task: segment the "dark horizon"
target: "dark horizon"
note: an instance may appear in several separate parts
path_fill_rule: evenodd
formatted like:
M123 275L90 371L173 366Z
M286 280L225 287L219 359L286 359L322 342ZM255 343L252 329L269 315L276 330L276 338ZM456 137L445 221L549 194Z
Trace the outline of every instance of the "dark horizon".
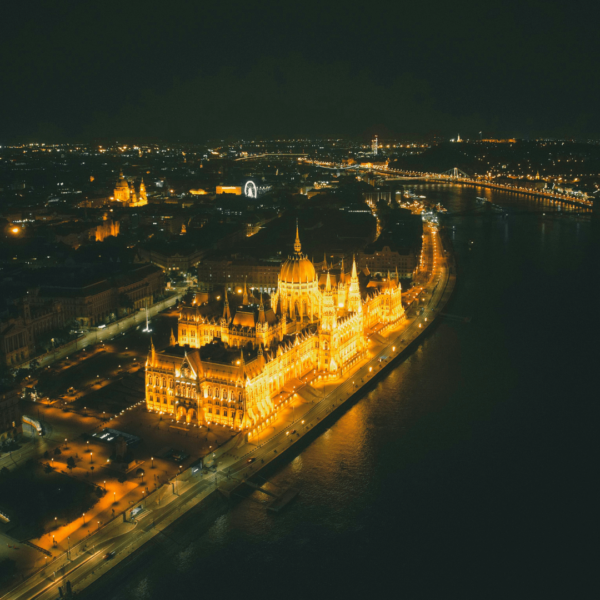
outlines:
M484 136L532 139L542 137L587 139L600 137L600 120L596 108L600 85L593 75L598 56L593 16L565 9L557 2L507 2L498 7L462 0L450 6L436 1L424 7L410 4L356 10L342 3L293 6L270 2L253 9L236 2L200 7L178 2L81 3L68 0L58 3L37 1L11 7L11 16L0 25L0 59L3 93L0 104L3 119L0 143L80 141L98 138L163 139L201 142L211 138L315 137L326 133L334 137L422 137L434 132L445 137L476 138L481 130Z

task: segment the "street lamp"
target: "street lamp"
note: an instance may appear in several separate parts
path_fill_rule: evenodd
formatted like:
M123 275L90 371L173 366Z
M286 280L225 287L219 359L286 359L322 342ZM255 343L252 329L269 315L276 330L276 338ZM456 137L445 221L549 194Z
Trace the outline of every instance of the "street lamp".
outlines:
M83 526L84 524L85 526L85 513L82 513Z
M154 467L153 462L154 458L153 460L153 457L151 457L152 465L151 463L151 468L153 468Z
M93 453L94 452L90 452L90 464L92 464L93 460L92 461Z

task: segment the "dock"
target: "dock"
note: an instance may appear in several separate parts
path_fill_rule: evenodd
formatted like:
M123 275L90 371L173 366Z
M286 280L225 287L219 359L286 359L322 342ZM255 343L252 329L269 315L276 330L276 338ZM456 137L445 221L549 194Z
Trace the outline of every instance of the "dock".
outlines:
M300 493L300 490L296 488L291 487L286 490L279 496L275 498L267 508L268 511L276 513L280 512L284 508Z

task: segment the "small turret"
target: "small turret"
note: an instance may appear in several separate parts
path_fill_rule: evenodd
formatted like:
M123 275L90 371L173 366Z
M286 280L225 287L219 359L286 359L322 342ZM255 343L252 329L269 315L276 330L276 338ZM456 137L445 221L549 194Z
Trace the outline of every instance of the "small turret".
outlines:
M178 345L176 339L174 335L173 329L171 329L170 344L172 346Z
M224 305L223 318L228 322L231 318L231 314L230 312L228 298L227 294L227 290L225 287L224 296Z
M245 305L245 306L249 304L249 302L247 290L246 280L246 278L244 282L243 297L243 305Z
M264 307L262 293L260 293L260 298L259 311L258 320L260 324L265 324L266 320L265 312Z

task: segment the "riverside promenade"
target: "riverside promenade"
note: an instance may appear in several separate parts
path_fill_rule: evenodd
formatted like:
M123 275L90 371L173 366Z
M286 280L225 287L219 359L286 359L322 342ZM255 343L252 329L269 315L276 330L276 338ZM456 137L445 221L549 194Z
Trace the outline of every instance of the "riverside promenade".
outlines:
M213 464L214 471L202 471L191 467L152 493L138 506L139 512L125 521L116 519L60 556L48 561L48 565L11 589L3 597L8 600L54 599L59 596L58 586L65 591L68 580L73 591L79 593L121 563L166 529L183 514L195 507L207 505L222 496L231 496L244 486L249 490L258 486L245 484L271 462L283 456L310 432L320 433L319 425L347 401L357 399L365 387L391 369L434 323L451 297L456 283L456 271L452 256L443 248L439 233L435 227L426 224L424 231L423 259L424 265L419 284L405 296L413 301L405 320L395 326L387 325L371 333L367 357L342 379L299 380L293 395L294 399L273 425L248 442L241 433L206 459ZM125 561L121 568L128 568Z

